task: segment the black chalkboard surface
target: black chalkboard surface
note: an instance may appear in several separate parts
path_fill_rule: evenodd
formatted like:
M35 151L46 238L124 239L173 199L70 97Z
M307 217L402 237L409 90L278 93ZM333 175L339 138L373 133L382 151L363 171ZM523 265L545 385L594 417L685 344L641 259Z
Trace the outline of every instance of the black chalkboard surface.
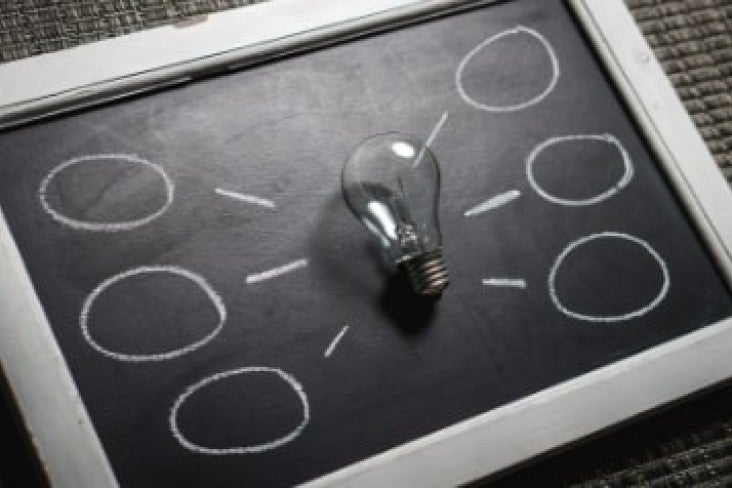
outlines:
M710 324L732 314L731 296L563 2L556 0L515 0L336 46L152 95L0 134L0 203L74 378L117 477L123 486L197 486L286 485L306 481ZM350 151L366 137L391 130L426 138L433 132L432 149L442 166L441 222L452 283L438 303L419 301L381 262L366 230L349 214L340 194L340 170Z

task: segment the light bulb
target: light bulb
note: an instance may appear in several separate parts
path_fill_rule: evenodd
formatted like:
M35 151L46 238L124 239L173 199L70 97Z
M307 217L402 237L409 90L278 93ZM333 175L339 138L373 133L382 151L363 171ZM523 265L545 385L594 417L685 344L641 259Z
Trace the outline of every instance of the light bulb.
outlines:
M437 160L427 146L415 137L398 133L388 133L367 138L355 149L346 162L342 172L342 186L344 198L353 213L375 237L388 258L407 273L416 292L425 295L439 295L449 283L449 276L443 259L441 236L438 218L438 206L440 187L440 174Z

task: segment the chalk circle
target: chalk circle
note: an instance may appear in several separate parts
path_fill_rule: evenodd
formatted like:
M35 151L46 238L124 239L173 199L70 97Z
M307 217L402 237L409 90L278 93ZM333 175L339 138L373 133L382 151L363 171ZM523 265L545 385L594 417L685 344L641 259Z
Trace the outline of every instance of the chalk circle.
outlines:
M634 176L634 169L631 157L621 142L611 134L590 134L588 135L570 135L550 138L544 141L534 148L527 158L526 167L526 173L530 185L537 194L550 202L567 206L586 206L601 202L611 197L627 186ZM579 141L594 141L607 143L616 148L621 157L624 169L622 176L615 184L600 194L584 199L566 199L551 194L542 188L536 180L534 173L534 165L537 158L543 151L550 147L562 143Z
M176 399L170 412L169 421L169 427L173 435L183 447L198 454L219 455L253 454L260 453L278 448L290 442L299 436L310 421L310 409L307 397L301 384L291 375L277 368L258 366L249 366L222 372L206 378L190 386ZM255 373L271 374L285 382L298 396L302 411L302 419L298 425L287 434L271 441L254 445L249 445L233 447L209 447L201 446L187 439L180 430L177 419L179 410L184 403L198 391L215 382L234 376Z
M525 109L537 104L547 97L555 88L560 76L560 69L558 60L553 48L547 39L537 31L524 26L519 25L514 28L505 30L487 38L470 51L461 61L455 73L455 82L458 93L465 102L476 109L491 112L513 112ZM489 45L503 38L520 34L528 35L538 40L547 53L551 66L552 71L550 79L547 85L540 93L525 101L513 105L497 106L485 104L477 101L467 93L462 80L465 69L472 58Z
M205 345L220 333L226 320L227 313L223 300L206 281L202 276L185 269L174 266L143 266L120 273L105 280L97 286L85 300L80 315L80 325L83 337L88 344L102 354L116 360L128 362L139 362L160 361L172 359L194 351ZM89 329L89 317L94 303L101 294L120 281L136 276L155 273L165 273L185 278L198 285L209 299L216 310L219 319L217 324L211 332L201 339L180 348L159 353L147 354L131 354L114 351L98 343L92 336Z
M113 232L133 229L148 224L163 214L172 203L174 196L174 184L162 167L137 156L124 154L97 154L81 156L65 161L54 168L41 182L38 193L42 207L54 220L73 229L80 230L103 232ZM165 203L157 210L139 219L113 222L97 222L75 219L63 214L51 206L47 199L47 191L50 184L60 173L71 167L83 164L99 164L104 161L110 160L136 164L149 168L159 175L164 184L166 195Z
M601 322L606 323L626 321L646 314L658 306L666 297L670 287L670 275L666 264L662 257L653 249L649 243L637 237L628 234L616 232L602 232L585 236L572 242L561 252L551 268L548 279L549 293L552 301L559 311L572 318L592 322ZM600 239L618 239L625 240L638 245L654 259L662 273L663 281L659 291L655 297L644 306L626 313L617 315L599 316L579 313L571 310L562 303L557 294L555 283L558 272L568 255L585 244Z

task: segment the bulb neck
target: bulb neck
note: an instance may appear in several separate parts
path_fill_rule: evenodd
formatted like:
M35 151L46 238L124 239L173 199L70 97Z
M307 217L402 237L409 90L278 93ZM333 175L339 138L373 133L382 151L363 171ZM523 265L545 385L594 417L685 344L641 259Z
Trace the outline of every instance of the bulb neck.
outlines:
M412 257L400 263L400 267L407 273L414 289L418 294L425 295L439 295L449 285L449 275L443 257L441 248L427 252Z

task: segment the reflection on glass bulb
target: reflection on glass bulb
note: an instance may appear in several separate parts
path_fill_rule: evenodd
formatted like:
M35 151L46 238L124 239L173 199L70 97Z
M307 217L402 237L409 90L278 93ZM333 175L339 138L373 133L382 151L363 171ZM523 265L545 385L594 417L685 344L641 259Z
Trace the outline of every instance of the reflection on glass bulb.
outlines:
M433 295L440 294L450 281L442 256L441 239L438 218L438 208L440 176L437 161L431 151L420 141L412 136L396 133L388 133L367 138L353 152L345 164L342 174L342 185L344 197L351 211L374 235L392 262L405 270L409 275L415 289L419 294Z

